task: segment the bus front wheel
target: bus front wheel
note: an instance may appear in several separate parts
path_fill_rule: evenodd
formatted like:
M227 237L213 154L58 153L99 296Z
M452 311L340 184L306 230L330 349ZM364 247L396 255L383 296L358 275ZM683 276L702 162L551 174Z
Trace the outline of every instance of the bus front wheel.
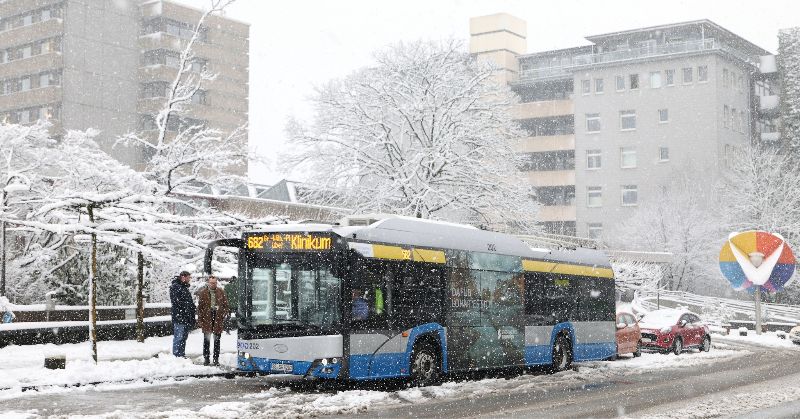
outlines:
M426 386L435 384L439 381L441 373L440 370L440 364L438 354L434 347L428 343L421 343L414 346L411 361L411 386Z
M553 345L552 352L552 359L551 372L558 372L566 370L571 367L572 359L572 351L570 339L565 335L561 334L556 339Z

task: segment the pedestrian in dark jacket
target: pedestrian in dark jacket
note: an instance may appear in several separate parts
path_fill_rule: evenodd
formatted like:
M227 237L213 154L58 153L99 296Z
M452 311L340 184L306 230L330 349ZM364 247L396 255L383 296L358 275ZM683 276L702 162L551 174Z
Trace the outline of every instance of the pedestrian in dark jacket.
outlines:
M171 310L173 327L174 334L173 339L173 355L177 357L185 357L185 347L189 332L194 328L196 308L189 289L189 283L191 279L191 274L187 271L182 271L179 275L173 279L170 289Z
M229 313L229 307L228 300L223 290L218 286L216 277L210 276L207 281L207 285L198 292L198 323L203 332L204 336L203 352L204 356L204 365L209 365L210 345L212 337L214 341L213 365L219 365L220 341L224 319Z

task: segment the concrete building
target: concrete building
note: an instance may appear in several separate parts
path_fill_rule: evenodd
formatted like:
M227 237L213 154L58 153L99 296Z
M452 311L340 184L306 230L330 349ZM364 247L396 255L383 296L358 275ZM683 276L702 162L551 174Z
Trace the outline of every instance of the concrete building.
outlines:
M142 167L145 156L143 149L112 147L116 137L132 131L146 132L155 129L154 114L164 99L167 87L175 77L179 53L202 14L200 10L167 1L69 0L10 0L0 2L0 102L0 117L3 121L26 124L42 119L51 120L56 135L66 129L98 128L101 132L99 139L101 146L122 161L134 167ZM249 25L220 16L212 16L207 20L196 44L194 70L205 68L219 76L196 95L188 112L168 124L170 130L176 130L183 124L203 124L228 132L248 121L248 73ZM246 175L247 167L234 169Z
M759 72L760 62L770 53L708 20L685 22L585 37L590 44L572 48L527 54L525 50L526 27L524 21L504 13L471 19L471 52L482 58L496 60L504 69L502 75L519 95L521 103L514 109L515 117L531 136L520 140L519 150L531 158L525 169L543 207L539 216L547 232L597 238L613 233L623 220L630 218L644 204L658 201L679 173L702 173L702 178L696 178L696 194L703 196L706 188L731 164L731 158L752 141L771 140L777 130L766 121L777 107L774 92L762 87L770 79Z

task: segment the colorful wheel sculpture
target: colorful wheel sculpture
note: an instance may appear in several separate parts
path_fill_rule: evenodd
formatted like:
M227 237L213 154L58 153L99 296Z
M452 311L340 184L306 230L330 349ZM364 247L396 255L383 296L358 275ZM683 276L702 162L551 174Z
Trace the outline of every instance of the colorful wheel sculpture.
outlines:
M732 233L720 252L720 268L723 274L735 289L753 291L755 286L761 286L762 290L771 292L780 291L791 279L794 272L796 259L790 247L780 235L759 231L748 231L739 233Z

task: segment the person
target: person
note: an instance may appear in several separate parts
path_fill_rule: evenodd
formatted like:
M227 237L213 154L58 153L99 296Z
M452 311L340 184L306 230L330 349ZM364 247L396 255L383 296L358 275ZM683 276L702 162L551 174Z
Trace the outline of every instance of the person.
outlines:
M229 313L229 307L228 300L222 288L218 287L217 277L209 276L205 287L200 290L198 294L198 321L204 335L203 351L204 359L204 365L209 365L210 347L212 336L214 340L213 365L219 366L220 340L224 324L224 319Z
M187 271L182 271L178 276L174 278L170 287L170 293L171 309L173 328L174 333L173 338L173 355L177 357L185 357L185 347L189 332L195 327L195 321L196 307L189 289L189 284L191 280L191 274Z
M352 310L353 320L363 320L367 319L369 312L369 306L367 300L363 298L363 294L361 290L354 289L352 292Z
M16 316L11 309L11 304L8 299L4 296L0 296L0 313L2 313L2 319L0 323L12 323Z

